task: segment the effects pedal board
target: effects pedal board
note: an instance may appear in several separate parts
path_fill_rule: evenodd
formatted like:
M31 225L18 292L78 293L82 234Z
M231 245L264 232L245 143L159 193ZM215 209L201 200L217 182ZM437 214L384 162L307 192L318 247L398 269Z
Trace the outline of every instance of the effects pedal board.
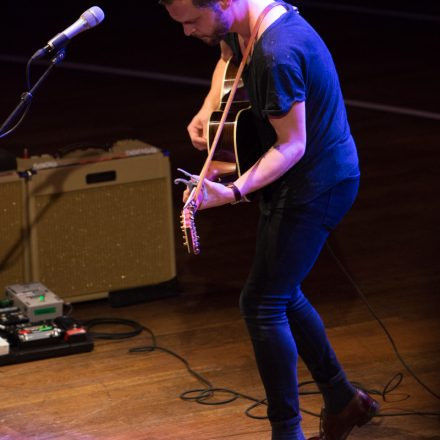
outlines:
M47 358L92 351L94 347L92 339L83 326L72 318L63 314L63 301L52 292L40 283L18 284L6 287L6 299L0 302L0 366Z

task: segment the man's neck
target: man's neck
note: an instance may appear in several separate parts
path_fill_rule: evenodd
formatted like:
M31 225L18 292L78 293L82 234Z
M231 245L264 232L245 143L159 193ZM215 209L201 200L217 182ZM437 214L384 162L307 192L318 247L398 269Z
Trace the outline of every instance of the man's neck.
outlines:
M231 6L234 19L231 27L231 31L240 35L246 45L250 37L252 31L261 13L267 5L273 2L273 0L236 0L231 3Z

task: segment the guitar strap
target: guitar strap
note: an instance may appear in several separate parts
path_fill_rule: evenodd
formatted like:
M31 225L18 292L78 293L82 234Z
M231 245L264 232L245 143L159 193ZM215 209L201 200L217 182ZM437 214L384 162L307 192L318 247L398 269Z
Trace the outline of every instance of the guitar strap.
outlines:
M278 5L284 5L280 2L273 2L266 6L259 16L253 29L244 53L226 103L221 120L220 121L207 158L202 169L197 185L185 205L186 206L193 201L197 201L200 192L209 167L213 157L223 129L242 74L246 63L255 42L261 23L269 11L274 7Z

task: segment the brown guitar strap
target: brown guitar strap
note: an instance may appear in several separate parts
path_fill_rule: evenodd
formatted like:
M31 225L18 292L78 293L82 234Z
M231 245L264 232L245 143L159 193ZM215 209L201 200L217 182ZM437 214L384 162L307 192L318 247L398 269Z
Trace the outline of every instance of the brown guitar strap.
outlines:
M284 3L274 2L266 6L259 16L257 21L253 29L248 43L246 47L233 84L230 91L226 104L213 141L207 158L202 169L198 183L193 195L193 200L197 201L200 192L209 167L216 149L218 143L233 100L246 63L257 36L261 23L269 11L274 7L278 5L282 5Z

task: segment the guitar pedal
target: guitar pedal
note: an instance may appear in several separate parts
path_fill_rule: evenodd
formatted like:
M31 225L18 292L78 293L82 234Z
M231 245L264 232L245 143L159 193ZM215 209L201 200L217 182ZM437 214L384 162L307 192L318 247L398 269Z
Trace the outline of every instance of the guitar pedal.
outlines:
M63 301L41 283L32 283L30 284L19 284L11 285L6 287L6 296L13 301L14 306L18 307L22 313L26 315L31 323L54 319L63 314Z

